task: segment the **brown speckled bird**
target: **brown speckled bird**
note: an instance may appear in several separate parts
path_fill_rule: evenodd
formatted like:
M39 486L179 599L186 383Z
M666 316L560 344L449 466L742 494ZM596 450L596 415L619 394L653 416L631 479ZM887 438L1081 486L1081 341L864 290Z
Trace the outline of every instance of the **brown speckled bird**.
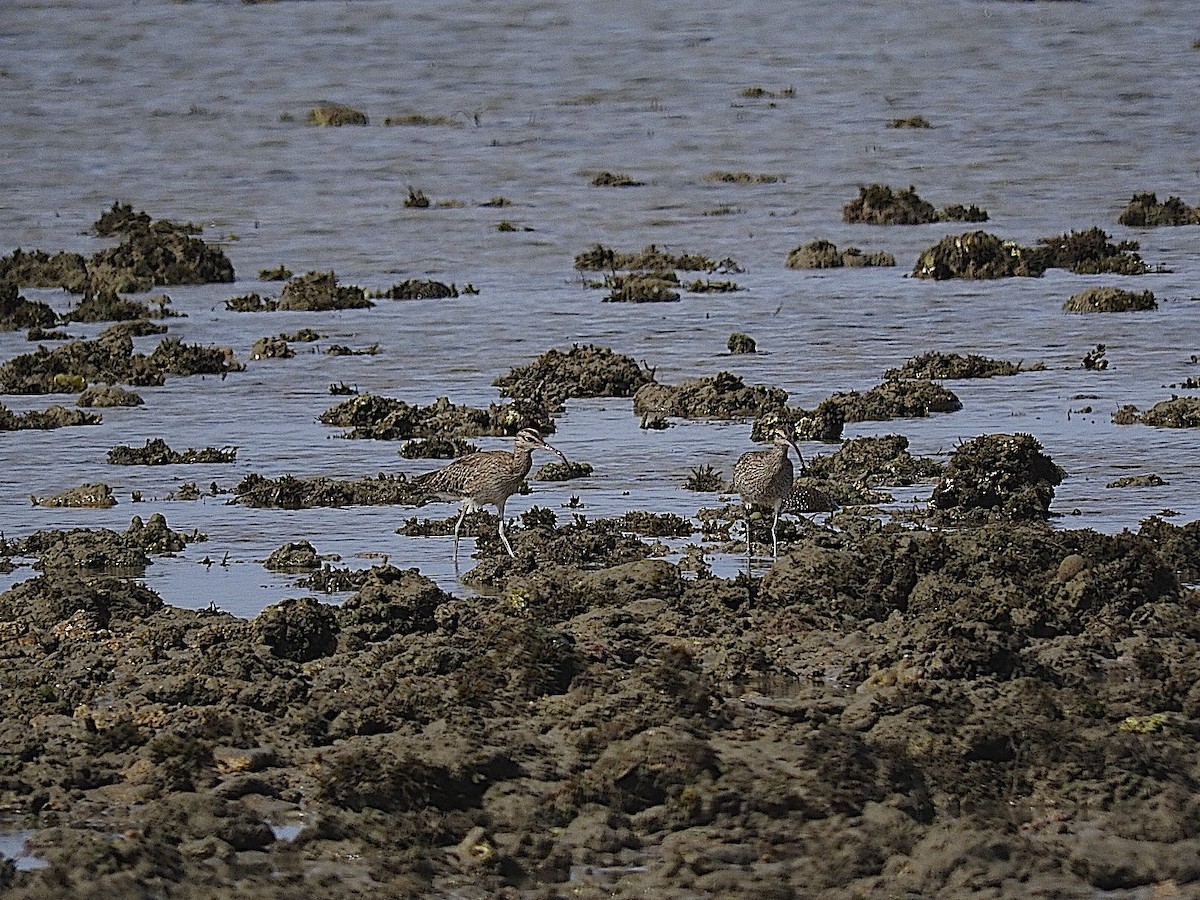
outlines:
M788 454L788 448L795 450L803 471L804 465L803 458L795 442L795 433L793 427L782 425L775 429L772 435L772 447L766 450L750 451L742 455L735 464L733 474L733 487L740 495L744 503L746 518L747 558L751 557L750 506L770 507L773 512L771 531L773 542L773 557L777 558L778 552L777 525L781 507L793 489L793 467Z
M481 509L485 505L496 506L499 518L499 537L509 555L516 557L505 533L505 505L509 497L517 491L532 467L532 453L536 450L547 450L556 454L566 463L566 458L560 451L548 444L535 429L525 428L516 433L513 450L481 451L462 456L443 468L417 477L413 483L438 499L462 501L462 506L454 531L454 558L457 563L460 528L467 512Z

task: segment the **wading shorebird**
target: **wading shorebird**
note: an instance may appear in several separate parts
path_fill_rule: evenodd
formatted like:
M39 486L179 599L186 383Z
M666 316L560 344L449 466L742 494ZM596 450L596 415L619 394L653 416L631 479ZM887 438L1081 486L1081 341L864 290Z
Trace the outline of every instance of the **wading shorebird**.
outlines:
M531 428L523 428L515 435L513 450L481 451L462 456L443 468L417 477L413 483L439 499L461 501L462 507L454 528L454 559L457 564L460 530L467 511L477 511L487 504L496 507L499 518L499 537L509 555L516 557L505 533L505 506L509 497L517 491L532 467L532 453L536 450L549 450L567 462L565 455L547 443L537 431Z
M750 506L770 507L773 512L771 531L773 543L773 559L778 557L777 523L782 505L792 492L794 477L792 464L788 454L788 448L795 450L803 472L804 460L795 442L794 427L780 424L772 433L772 447L766 450L748 451L739 458L733 469L733 487L743 499L746 521L747 561L751 556Z

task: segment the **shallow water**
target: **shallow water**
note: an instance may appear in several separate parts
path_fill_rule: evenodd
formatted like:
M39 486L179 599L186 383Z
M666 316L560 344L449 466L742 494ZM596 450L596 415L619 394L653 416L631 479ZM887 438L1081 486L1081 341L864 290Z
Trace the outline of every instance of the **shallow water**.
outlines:
M348 478L434 466L396 457L397 444L343 440L316 417L333 404L331 382L423 404L441 396L479 406L498 399L492 379L552 348L590 341L646 361L665 382L725 370L789 390L791 404L811 407L835 391L868 389L908 358L931 349L1045 363L1047 370L987 381L950 382L964 410L931 418L847 426L846 435L905 433L914 452L945 458L958 442L984 432L1031 432L1069 474L1053 504L1063 526L1118 531L1170 509L1179 523L1200 517L1194 433L1111 425L1110 413L1126 402L1148 408L1191 374L1200 348L1197 227L1134 231L1115 224L1130 196L1143 190L1200 203L1200 86L1195 24L1185 4L1050 2L791 3L443 3L423 13L389 2L182 3L62 1L0 7L0 110L5 122L0 247L88 252L110 244L85 233L115 199L159 217L204 224L206 241L221 241L239 276L236 284L171 288L171 333L189 343L230 345L245 362L254 339L311 326L324 338L291 360L256 361L225 379L178 378L142 393L144 408L104 410L100 427L0 434L0 530L15 536L41 528L127 527L131 516L162 512L175 530L209 534L176 559L156 559L146 580L171 603L247 614L302 591L260 565L283 541L303 539L357 568L385 555L460 592L447 538L404 538L393 531L409 515L451 514L452 507L280 511L168 499L185 482L231 488L247 473ZM570 401L552 443L597 470L593 478L536 488L508 505L514 516L535 503L559 509L576 494L590 517L643 509L689 514L717 499L682 489L689 469L707 463L725 472L748 446L749 423L682 422L664 432L640 431L629 400ZM919 252L967 224L882 228L841 223L841 208L868 182L914 187L935 206L976 203L990 212L985 230L1022 243L1092 226L1141 243L1142 256L1165 271L1131 280L1052 271L1041 279L932 283L906 278ZM627 251L651 244L740 262L736 295L685 295L679 304L605 305L573 269L573 256L598 242ZM224 310L224 300L253 291L277 297L254 273L282 264L298 272L334 269L342 282L379 290L410 277L476 285L482 293L449 301L383 301L366 312L241 314ZM109 467L106 451L155 437L175 447L238 446L233 466ZM788 251L817 238L895 254L896 269L801 272L784 268ZM1129 315L1069 315L1060 309L1068 296L1097 283L1154 291L1159 310ZM106 511L41 509L27 500L93 480L111 484L120 504ZM306 110L323 99L344 102L371 115L368 128L307 127ZM713 169L784 176L784 182L743 186L703 180ZM1112 490L1109 481L1145 471L1160 474L1166 487ZM384 127L385 116L449 116L454 126ZM750 333L763 353L733 357L724 347L731 331ZM642 188L592 188L599 170L630 173ZM1108 371L1082 371L1079 360L1099 342L1108 345ZM10 409L41 409L72 397L3 397ZM0 359L33 350L22 333L2 333ZM327 357L332 342L362 349L378 341L379 356ZM927 130L885 128L887 121L920 113L935 125ZM23 290L65 311L73 299L59 291ZM403 208L409 185L427 193L433 209ZM897 491L899 504L925 501L929 486ZM752 100L741 92L755 86L795 96ZM25 566L0 579L3 588L31 574ZM501 195L512 202L502 210L479 205ZM92 337L103 327L76 325L71 334ZM498 232L501 218L532 231ZM834 450L809 443L805 456Z

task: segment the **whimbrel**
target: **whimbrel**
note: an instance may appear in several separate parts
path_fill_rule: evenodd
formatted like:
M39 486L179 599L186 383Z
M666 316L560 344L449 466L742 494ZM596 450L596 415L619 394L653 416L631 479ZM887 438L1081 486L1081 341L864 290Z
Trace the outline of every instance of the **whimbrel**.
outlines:
M733 487L740 495L744 504L746 519L747 559L751 554L750 506L770 507L773 511L772 532L774 559L778 554L777 525L781 507L793 489L793 467L788 454L788 448L795 450L803 471L804 463L803 458L795 442L795 432L791 426L781 425L773 431L771 449L745 452L736 462L733 472Z
M457 563L460 528L467 512L481 509L485 505L496 506L499 518L499 537L509 555L516 557L505 533L505 505L509 497L516 492L532 468L532 452L541 449L553 452L566 462L566 458L560 451L546 443L540 434L532 428L523 428L515 435L513 450L481 451L462 456L443 468L417 477L413 483L440 499L462 501L462 506L454 531L454 558Z

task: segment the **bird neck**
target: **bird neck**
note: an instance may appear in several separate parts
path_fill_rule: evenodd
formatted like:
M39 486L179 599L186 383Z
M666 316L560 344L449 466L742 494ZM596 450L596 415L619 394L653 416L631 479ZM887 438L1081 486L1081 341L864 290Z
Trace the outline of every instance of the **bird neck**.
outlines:
M519 473L521 477L527 476L532 467L532 449L525 447L520 448L514 448L512 453L513 461L513 469L514 473Z

